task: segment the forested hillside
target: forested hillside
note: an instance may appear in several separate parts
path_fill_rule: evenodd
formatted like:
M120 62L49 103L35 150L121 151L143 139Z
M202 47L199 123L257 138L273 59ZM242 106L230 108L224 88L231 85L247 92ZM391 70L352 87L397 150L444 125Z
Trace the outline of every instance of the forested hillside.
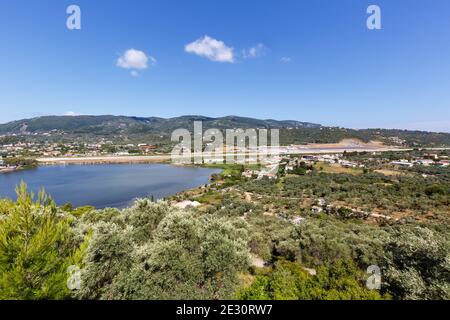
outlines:
M48 132L54 130L74 134L102 134L106 135L119 133L126 134L153 133L162 134L169 134L174 130L180 128L192 129L194 121L202 121L205 129L212 128L222 129L237 128L291 128L314 127L320 127L320 125L305 122L293 121L261 120L257 119L232 116L217 118L213 118L201 116L184 116L166 119L154 117L137 117L115 116L106 115L104 116L48 116L16 121L0 125L0 134L41 133Z
M48 140L56 142L64 142L76 140L80 142L93 141L99 138L105 138L120 142L143 142L158 144L170 144L171 133L177 129L184 128L193 132L193 121L202 121L203 130L214 128L221 130L240 128L244 129L253 128L280 129L280 141L281 145L316 143L337 143L344 139L358 139L365 142L374 141L380 141L388 145L395 145L411 147L450 147L450 133L437 133L417 131L378 129L369 129L359 130L334 127L325 127L318 124L288 120L287 121L265 120L232 116L213 118L201 116L184 116L168 119L153 117L95 116L48 116L21 120L0 125L0 135L15 135L22 136L15 139L28 140Z

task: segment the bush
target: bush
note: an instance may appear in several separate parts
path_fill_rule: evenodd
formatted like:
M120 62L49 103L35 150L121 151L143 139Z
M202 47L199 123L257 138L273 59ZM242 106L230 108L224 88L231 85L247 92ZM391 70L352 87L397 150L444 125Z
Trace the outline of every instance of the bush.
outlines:
M442 232L427 227L414 225L406 225L393 228L390 240L385 246L385 276L389 292L401 299L450 299L450 241L448 228Z
M189 211L184 212L173 208L164 203L156 203L146 200L138 200L132 208L126 209L106 222L97 222L94 226L94 233L84 261L86 266L82 278L83 287L78 294L79 298L88 299L221 299L229 297L234 293L237 283L237 272L247 270L249 263L249 253L247 247L248 236L245 223L238 219L227 220L209 216L200 217Z
M6 165L11 166L20 166L28 168L33 168L37 166L37 160L33 159L26 158L20 157L12 157L10 158L6 158L4 161Z
M316 275L310 276L298 263L281 260L276 263L272 272L268 275L262 275L258 276L251 286L241 289L237 294L238 298L244 300L260 300L264 299L285 300L368 300L390 299L390 295L382 295L377 291L372 291L366 288L363 284L360 273L356 266L350 261L344 261L340 260L333 264L319 267Z
M295 257L303 263L312 266L318 266L324 264L330 264L342 259L347 260L354 260L361 268L365 268L370 265L381 263L383 255L383 246L386 242L388 235L385 231L377 227L353 222L348 220L344 221L337 218L323 216L320 218L308 218L295 228L292 233L277 245L277 249L279 253L288 258Z

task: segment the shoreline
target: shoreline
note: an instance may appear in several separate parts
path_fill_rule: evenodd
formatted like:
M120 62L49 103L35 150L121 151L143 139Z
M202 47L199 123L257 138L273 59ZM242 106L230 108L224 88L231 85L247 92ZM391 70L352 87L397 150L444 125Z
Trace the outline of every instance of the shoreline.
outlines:
M67 157L55 158L37 158L39 165L46 165L69 164L124 164L139 163L143 164L148 163L167 163L171 159L170 155L165 156L110 156L88 157L75 157L71 158Z
M0 169L0 174L4 174L16 172L28 170L30 170L34 169L38 167L38 165L30 167L28 166L21 166L14 168L8 168Z

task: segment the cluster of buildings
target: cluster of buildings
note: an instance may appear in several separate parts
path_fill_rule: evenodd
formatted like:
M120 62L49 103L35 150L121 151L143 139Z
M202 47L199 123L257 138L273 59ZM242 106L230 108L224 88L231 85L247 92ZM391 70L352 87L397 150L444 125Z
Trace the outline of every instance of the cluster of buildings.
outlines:
M293 157L291 156L279 156L270 158L264 165L263 169L259 170L247 170L242 173L242 176L246 178L252 178L260 180L265 178L268 179L277 179L280 167L282 167L286 173L294 172L298 167L309 167L318 162L322 162L341 166L347 168L360 168L365 167L365 165L343 159L343 154L323 154L321 155L306 155Z
M323 154L319 155L306 155L297 157L285 158L283 159L282 163L285 167L285 171L288 173L293 171L297 168L301 166L311 166L318 162L329 163L327 164L338 165L345 168L362 168L366 166L364 164L360 164L356 162L349 161L343 158L343 154Z
M63 143L43 142L19 142L1 145L0 146L0 157L22 156L43 157L58 157L62 156L66 157L87 156L99 156L107 154L122 155L137 154L148 154L153 152L156 150L156 146L147 144L138 144L116 145L111 141L107 141L102 139L102 140L96 143L90 143L68 142Z
M84 155L99 155L101 148L101 144L85 144L81 145L78 143L57 143L41 142L43 143L35 142L19 142L17 143L4 145L0 146L0 154L3 156L18 156L23 155L49 157L67 156Z
M8 144L0 145L0 155L4 155L12 153L19 153L26 149L27 150L31 150L35 147L33 143L27 143L17 142L19 143L12 144Z
M339 166L345 168L366 168L365 164L360 162L350 161L345 158L344 154L318 154L320 155L283 156L273 157L270 162L265 164L263 169L259 170L247 170L242 173L243 177L251 179L277 179L280 166L287 173L295 173L298 168L304 168L306 173L307 173L311 170L313 165L320 162L329 164L335 166ZM450 166L450 161L448 156L435 154L424 154L423 156L410 160L403 159L395 161L391 161L383 162L387 159L380 159L372 158L368 160L379 161L395 166L402 167L412 167L416 165L429 166L440 166L445 167Z
M424 154L423 157L409 160L407 159L402 159L394 161L391 161L390 164L396 166L401 167L405 167L409 168L415 166L415 165L430 166L437 166L446 167L450 166L450 161L448 156L435 154Z

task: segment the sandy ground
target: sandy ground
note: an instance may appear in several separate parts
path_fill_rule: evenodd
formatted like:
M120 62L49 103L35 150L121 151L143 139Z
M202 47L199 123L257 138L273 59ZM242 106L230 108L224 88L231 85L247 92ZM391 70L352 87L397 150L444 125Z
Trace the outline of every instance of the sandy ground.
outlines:
M130 163L161 163L170 161L171 159L170 155L164 155L160 156L113 156L91 157L77 157L43 158L38 158L37 161L43 164L99 164Z

